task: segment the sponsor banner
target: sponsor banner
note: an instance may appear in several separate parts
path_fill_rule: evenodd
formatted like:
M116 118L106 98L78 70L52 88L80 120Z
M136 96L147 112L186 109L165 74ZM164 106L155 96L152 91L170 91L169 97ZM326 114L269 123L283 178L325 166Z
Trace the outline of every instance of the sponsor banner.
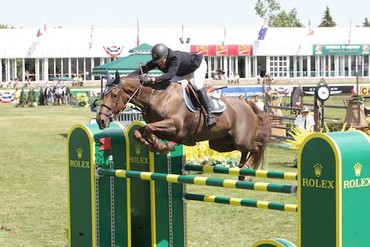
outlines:
M190 51L199 53L205 56L243 56L252 55L253 48L252 45L191 45L190 47Z
M330 45L326 45L316 44L318 45L313 45L313 54L316 55L360 55L369 54L369 45L367 44L362 45L356 44L346 44Z
M216 90L215 93L223 97L233 97L237 98L238 97L242 97L247 98L257 94L260 95L262 94L262 88L261 86L251 87L247 87L239 86L237 87L231 87L223 88L219 90Z
M216 48L216 55L219 56L224 56L228 55L228 50L227 46L223 45L217 45Z
M208 45L191 45L190 49L192 53L193 52L199 53L205 56L208 56Z
M242 56L243 55L251 55L253 50L251 49L254 48L250 45L238 45L238 55Z

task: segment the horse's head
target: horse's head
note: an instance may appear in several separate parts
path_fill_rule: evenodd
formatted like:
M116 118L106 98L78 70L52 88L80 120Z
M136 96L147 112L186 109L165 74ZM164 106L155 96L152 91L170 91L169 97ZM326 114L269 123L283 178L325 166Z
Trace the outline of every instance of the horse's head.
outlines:
M100 129L103 129L109 126L110 122L114 120L119 113L124 109L127 100L126 98L123 89L120 84L121 79L118 72L116 72L116 77L112 78L109 74L107 77L107 82L106 87L103 93L102 103L100 106L100 110L97 115L96 119Z

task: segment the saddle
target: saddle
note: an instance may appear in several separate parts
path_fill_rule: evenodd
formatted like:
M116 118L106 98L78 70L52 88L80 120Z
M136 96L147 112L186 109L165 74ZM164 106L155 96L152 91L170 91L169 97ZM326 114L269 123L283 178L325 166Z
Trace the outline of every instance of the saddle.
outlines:
M179 82L181 85L185 103L187 107L191 112L195 112L200 110L201 109L198 95L192 85L186 80L183 80ZM226 106L224 102L219 98L215 96L213 97L208 94L210 105L211 110L213 114L222 113L226 108Z

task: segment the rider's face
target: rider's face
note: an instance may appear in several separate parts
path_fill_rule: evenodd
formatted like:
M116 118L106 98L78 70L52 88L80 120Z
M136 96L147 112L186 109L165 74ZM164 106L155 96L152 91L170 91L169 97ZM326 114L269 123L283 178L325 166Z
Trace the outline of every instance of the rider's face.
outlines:
M158 64L158 65L160 68L164 68L166 64L167 60L167 56L165 56Z

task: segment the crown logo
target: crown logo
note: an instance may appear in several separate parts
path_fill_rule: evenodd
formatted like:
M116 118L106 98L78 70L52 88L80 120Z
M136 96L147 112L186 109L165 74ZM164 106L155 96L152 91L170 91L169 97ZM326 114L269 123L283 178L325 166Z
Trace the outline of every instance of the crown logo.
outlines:
M82 157L83 150L80 148L79 147L76 151L78 159L81 159Z
M323 166L321 164L317 163L312 167L314 168L314 172L316 177L320 177L323 169Z
M135 153L138 157L140 155L141 151L141 145L136 145L135 148Z
M360 163L355 163L354 167L353 165L355 174L358 178L361 174L362 168L362 164Z

